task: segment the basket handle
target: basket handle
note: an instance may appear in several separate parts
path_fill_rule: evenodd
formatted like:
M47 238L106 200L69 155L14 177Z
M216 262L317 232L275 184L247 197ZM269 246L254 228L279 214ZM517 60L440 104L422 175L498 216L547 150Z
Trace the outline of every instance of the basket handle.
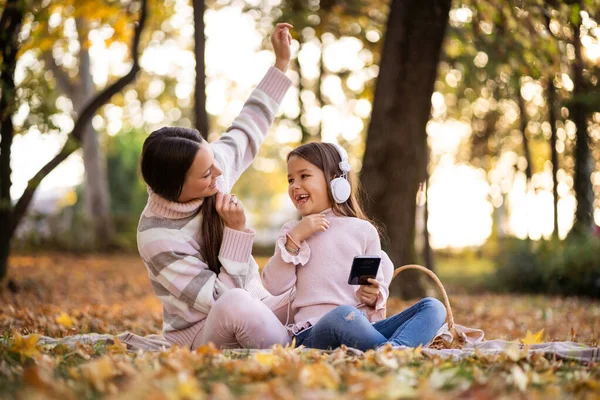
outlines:
M401 272L408 269L416 269L424 272L434 280L443 296L444 304L447 312L448 326L449 331L454 329L454 320L453 315L448 297L445 289L443 285L435 273L428 269L422 266L414 264L408 264L410 265L405 265L394 270L392 278L393 279Z

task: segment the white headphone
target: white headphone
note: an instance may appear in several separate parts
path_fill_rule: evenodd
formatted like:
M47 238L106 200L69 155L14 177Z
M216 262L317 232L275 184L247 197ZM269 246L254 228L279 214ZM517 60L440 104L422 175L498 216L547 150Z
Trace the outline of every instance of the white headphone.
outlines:
M342 172L341 176L333 179L330 183L331 190L332 196L334 200L337 204L341 204L345 202L350 198L351 192L351 187L347 177L348 172L352 169L348 161L348 157L347 153L344 148L339 145L335 143L330 143L338 150L341 160L340 164L339 162L339 167Z

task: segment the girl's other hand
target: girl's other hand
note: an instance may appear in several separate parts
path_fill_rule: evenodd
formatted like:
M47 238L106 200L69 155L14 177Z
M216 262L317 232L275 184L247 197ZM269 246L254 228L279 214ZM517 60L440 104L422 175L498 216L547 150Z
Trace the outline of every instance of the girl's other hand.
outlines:
M219 214L225 225L228 228L240 231L244 231L246 228L246 219L244 210L242 204L235 196L235 195L218 192L216 196L216 203L215 205L217 213Z
M364 304L370 307L374 307L376 303L379 292L380 283L374 278L369 278L368 282L372 284L370 286L366 285L361 285L357 291L356 296L360 303Z
M326 231L329 227L329 221L326 219L324 214L313 214L304 217L289 233L293 240L294 240L298 243L307 239L315 233L318 232L322 232Z
M286 23L278 23L276 26L271 36L271 42L273 46L276 58L275 67L279 69L283 72L286 72L291 58L291 42L292 38L289 30L293 25Z

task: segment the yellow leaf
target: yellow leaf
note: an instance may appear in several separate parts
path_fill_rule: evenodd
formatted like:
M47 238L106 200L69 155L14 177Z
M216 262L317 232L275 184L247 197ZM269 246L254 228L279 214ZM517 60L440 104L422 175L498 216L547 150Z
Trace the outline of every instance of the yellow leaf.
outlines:
M63 312L55 319L57 323L66 328L70 328L74 325L74 321L73 320L67 313Z
M81 369L81 375L93 385L97 391L104 392L106 389L106 382L120 373L116 368L111 358L107 356L104 356L100 358L82 366Z
M178 375L178 379L177 392L179 398L184 399L203 399L204 396L199 387L196 380L187 374L183 373Z
M119 339L116 337L114 338L114 342L113 344L106 347L106 350L111 354L115 354L115 353L119 354L126 353L127 351L127 347L125 344L121 343Z
M272 367L275 362L277 361L275 356L273 354L265 353L256 353L255 356L256 361L257 361L262 365L268 367Z
M300 370L299 379L301 383L310 388L322 388L332 390L336 390L340 383L340 378L336 371L328 364L317 363L319 364L314 364L306 365Z
M415 357L418 357L422 355L422 351L421 353L422 348L422 344L419 344L419 346L415 348L414 349L414 353L413 353Z
M40 336L39 334L31 334L26 338L20 334L16 333L10 348L10 351L20 354L22 362L26 357L33 357L40 354L40 352L37 346Z
M543 342L543 335L544 329L541 330L537 332L538 333L532 334L528 329L524 338L518 339L520 340L522 344L538 344Z

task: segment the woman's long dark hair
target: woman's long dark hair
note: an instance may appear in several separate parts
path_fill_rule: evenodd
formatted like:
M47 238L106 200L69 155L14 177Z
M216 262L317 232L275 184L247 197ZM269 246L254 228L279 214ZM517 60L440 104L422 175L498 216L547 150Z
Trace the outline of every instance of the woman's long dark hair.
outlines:
M369 218L364 211L360 199L361 189L355 175L351 171L347 176L351 186L351 194L349 198L346 202L339 204L334 201L329 182L335 178L341 176L343 172L339 167L339 163L342 161L340 153L334 145L328 143L316 142L312 142L300 146L290 152L287 157L287 161L293 156L299 157L314 165L324 172L325 177L327 184L327 190L334 214L341 216L354 217L371 222L381 234L381 227Z
M143 146L141 160L141 170L143 178L147 185L158 195L169 201L177 202L183 188L187 172L192 164L198 150L206 143L198 131L192 129L176 127L165 127L151 133L145 141ZM215 208L216 196L205 197L201 207L202 217L202 223L201 232L202 236L201 253L211 270L218 274L221 266L218 256L223 236L223 223Z

